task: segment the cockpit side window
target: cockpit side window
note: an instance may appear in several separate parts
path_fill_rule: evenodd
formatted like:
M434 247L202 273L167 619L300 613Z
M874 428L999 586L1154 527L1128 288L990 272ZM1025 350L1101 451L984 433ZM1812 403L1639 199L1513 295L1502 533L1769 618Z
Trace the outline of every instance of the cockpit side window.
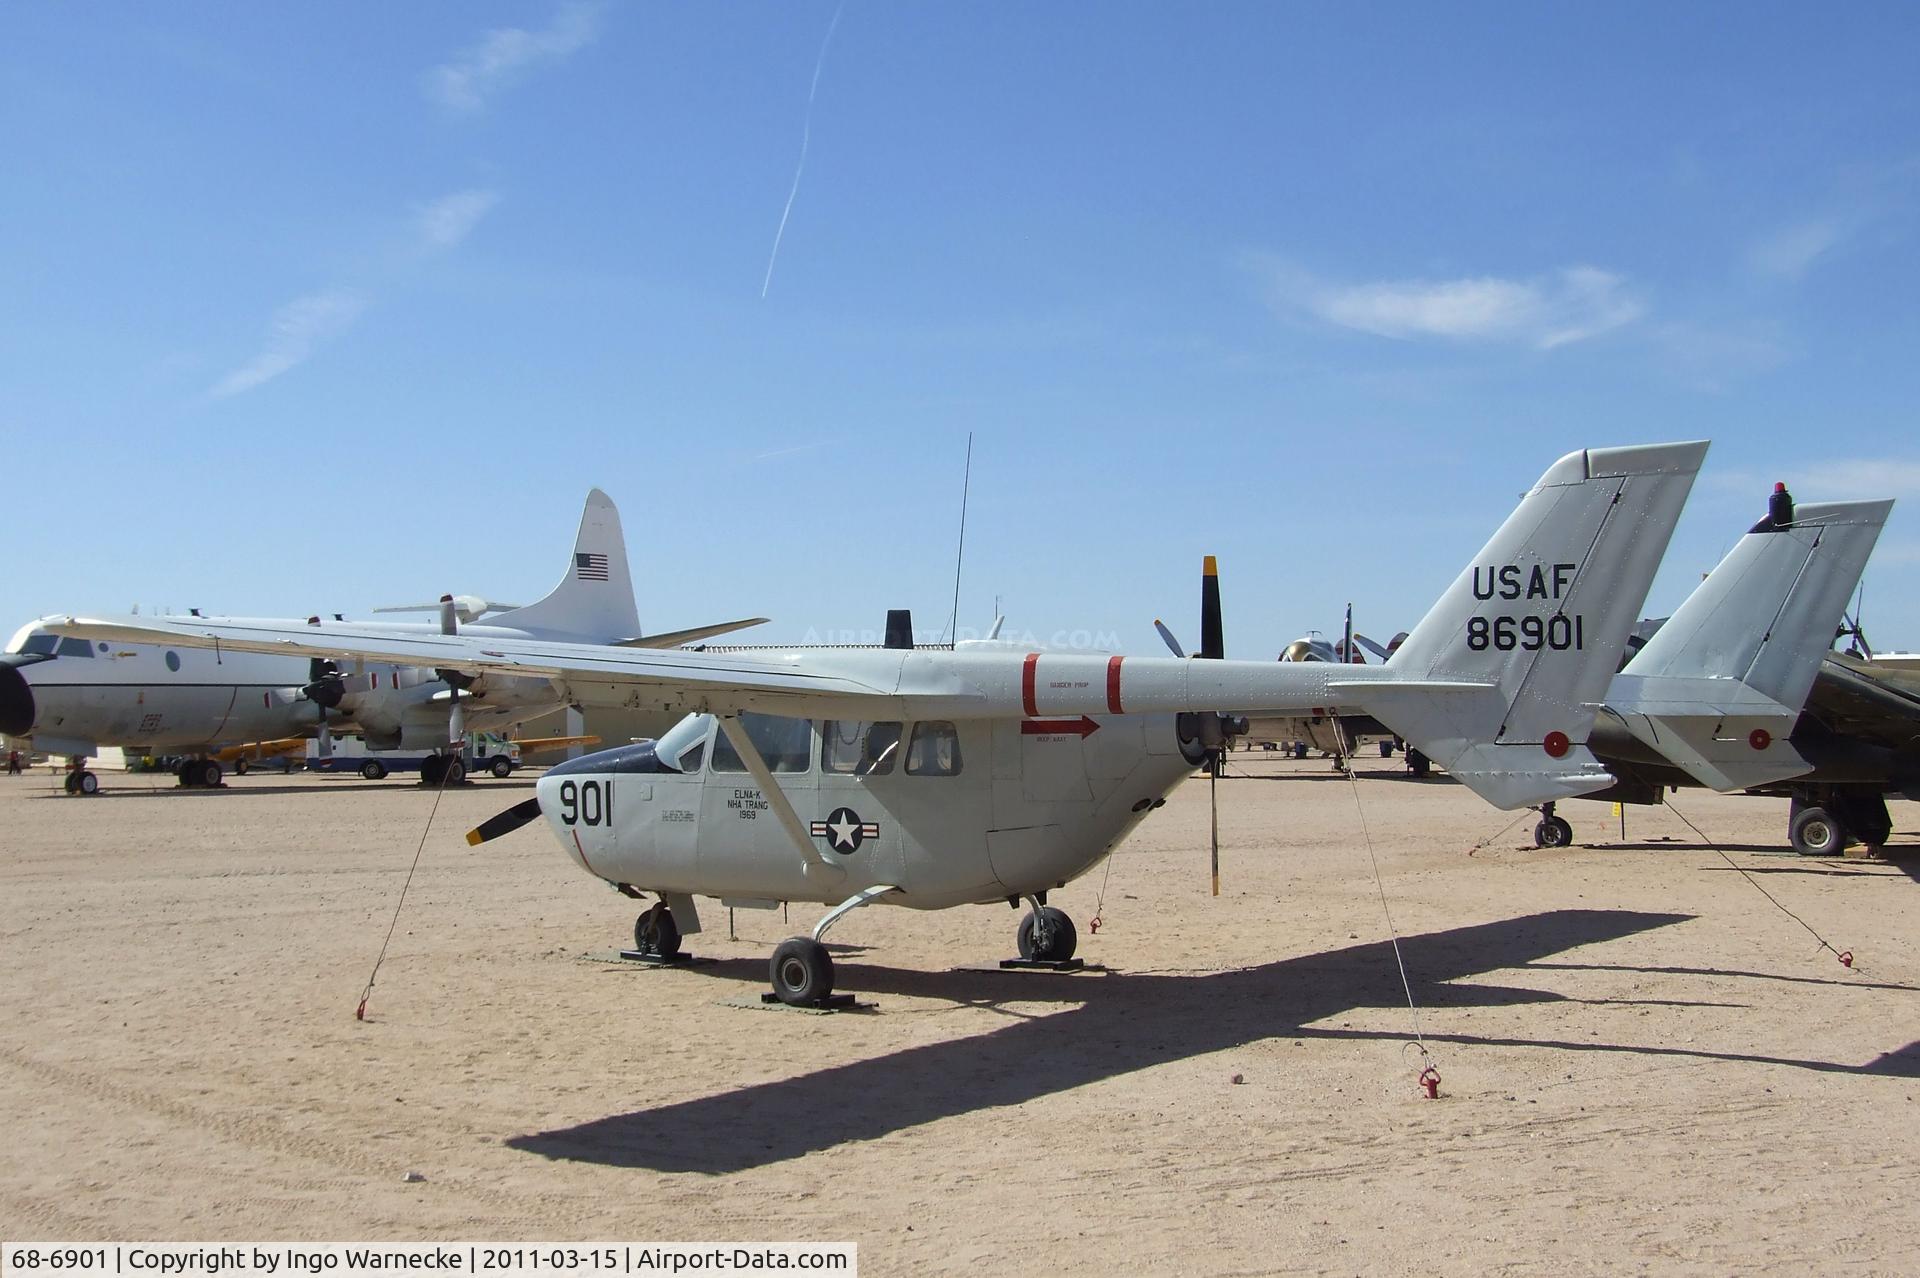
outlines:
M959 774L962 768L960 744L955 726L951 722L929 721L914 724L905 767L907 775L954 776Z
M29 635L19 648L20 653L51 656L55 654L57 645L60 641L57 636L42 631Z
M58 657L81 657L90 658L94 656L93 646L85 639L67 637L58 639L58 645L54 650Z
M902 724L895 722L829 721L822 723L821 765L823 772L861 776L889 775L893 771L902 735Z
M766 762L770 771L776 773L804 773L811 767L812 741L812 724L810 720L781 717L745 712L739 717L750 739ZM715 735L712 753L712 771L719 773L744 773L748 769L723 729Z

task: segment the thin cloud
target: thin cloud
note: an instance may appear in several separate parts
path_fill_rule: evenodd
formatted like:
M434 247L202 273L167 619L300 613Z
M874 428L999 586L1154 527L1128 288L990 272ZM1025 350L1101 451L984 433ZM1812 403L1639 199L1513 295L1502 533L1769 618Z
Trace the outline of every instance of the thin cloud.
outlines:
M563 61L598 37L602 7L599 3L574 3L562 4L547 28L536 31L513 27L488 30L474 46L428 72L424 81L428 94L453 113L472 114L482 110L489 95L513 82L530 69Z
M1586 340L1636 321L1646 310L1620 275L1588 266L1575 266L1528 278L1484 276L1445 280L1404 280L1349 284L1320 280L1269 258L1255 263L1266 275L1273 304L1282 311L1303 312L1327 324L1398 340L1438 339L1465 342L1520 344L1546 350Z
M1767 492L1775 481L1785 481L1796 496L1809 500L1869 500L1920 497L1920 463L1909 459L1857 457L1820 459L1805 465L1783 462L1770 474L1751 470L1710 472L1701 477L1702 486L1720 491L1748 495Z
M1817 462L1806 468L1802 482L1807 491L1833 495L1839 499L1920 496L1920 461L1890 458L1838 458Z
M1748 252L1749 267L1760 276L1789 281L1799 280L1821 258L1841 242L1845 234L1844 228L1834 219L1822 219L1780 229L1756 241Z
M281 308L271 322L264 347L250 362L228 374L211 388L208 394L215 399L232 396L258 387L304 362L320 345L347 329L367 307L365 297L346 289L333 289L301 297Z
M452 248L462 242L478 223L497 203L500 197L497 191L476 189L457 192L420 207L416 213L416 226L425 244L432 249Z

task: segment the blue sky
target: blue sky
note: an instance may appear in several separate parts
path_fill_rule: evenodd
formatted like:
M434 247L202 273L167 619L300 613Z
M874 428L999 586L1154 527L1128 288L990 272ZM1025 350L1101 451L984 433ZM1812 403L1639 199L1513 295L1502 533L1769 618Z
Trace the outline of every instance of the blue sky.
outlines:
M460 591L525 602L557 579L589 485L619 501L650 629L761 612L772 640L877 628L892 605L935 632L947 621L966 434L976 436L961 626L983 627L999 597L1013 627L1044 640L1101 635L1130 651L1158 651L1153 616L1193 632L1200 555L1222 557L1230 654L1264 658L1307 628L1335 629L1347 600L1368 632L1408 627L1552 458L1575 447L1709 436L1716 442L1648 609L1669 612L1786 480L1801 498L1903 497L1866 577L1867 631L1880 647L1920 647L1920 320L1920 98L1912 63L1920 12L1904 6L882 5L832 5L8 6L1 15L0 422L8 454L0 629L44 612L166 605L260 615L348 610Z

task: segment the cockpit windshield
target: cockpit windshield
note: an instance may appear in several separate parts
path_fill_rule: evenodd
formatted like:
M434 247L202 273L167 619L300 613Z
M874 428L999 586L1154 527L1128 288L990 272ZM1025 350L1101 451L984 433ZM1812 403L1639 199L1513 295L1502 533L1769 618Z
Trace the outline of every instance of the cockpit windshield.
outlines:
M16 645L9 650L20 654L88 658L94 655L93 647L87 640L76 638L64 638L42 631L28 631L22 636L16 636Z
M705 744L713 723L713 716L704 714L688 715L654 742L656 755L668 768L687 773L697 772L701 766Z

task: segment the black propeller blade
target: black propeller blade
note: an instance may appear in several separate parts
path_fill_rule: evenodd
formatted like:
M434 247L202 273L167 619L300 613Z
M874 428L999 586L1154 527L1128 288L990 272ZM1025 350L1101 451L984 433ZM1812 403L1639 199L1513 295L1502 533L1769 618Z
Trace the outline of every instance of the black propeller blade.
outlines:
M513 831L539 817L542 812L538 798L534 796L489 818L467 833L467 843L475 846Z
M1224 658L1224 642L1221 606L1216 557L1208 554L1203 561L1201 636L1199 657L1216 660Z

